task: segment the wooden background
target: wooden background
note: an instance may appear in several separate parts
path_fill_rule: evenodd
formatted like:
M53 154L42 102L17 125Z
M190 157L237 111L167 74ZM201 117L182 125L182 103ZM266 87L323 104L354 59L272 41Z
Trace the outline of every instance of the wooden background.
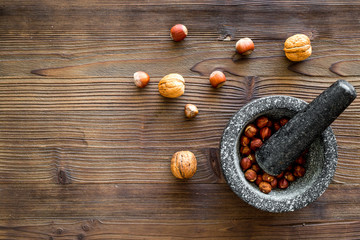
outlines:
M332 184L318 200L301 210L292 213L272 214L255 209L238 198L225 183L219 165L218 145L223 129L231 116L246 103L254 99L275 94L283 94L298 97L309 102L337 79L347 79L360 93L360 1L221 1L209 0L196 2L191 0L175 1L162 0L154 1L83 0L73 1L24 1L2 0L0 4L0 239L191 239L195 238L214 239L360 239L360 233L360 121L360 97L332 124L338 142L339 158L337 170ZM282 50L284 40L295 33L305 33L312 39L313 53L310 59L299 63L291 63L285 58ZM198 158L198 173L189 181L176 180L170 173L170 158L177 150L192 150ZM174 72L181 74L186 80L186 93L178 99L165 99L158 94L157 83L164 75ZM257 49L247 58L240 58L234 51L235 41L242 37L251 37ZM169 39L169 30L175 23L183 23L189 28L189 35L184 42L174 43ZM214 89L209 86L208 75L215 69L223 69L228 80L222 88ZM134 86L132 76L138 69L150 73L151 82L145 89L139 90ZM190 121L184 118L183 108L186 103L196 104L200 112L196 119Z

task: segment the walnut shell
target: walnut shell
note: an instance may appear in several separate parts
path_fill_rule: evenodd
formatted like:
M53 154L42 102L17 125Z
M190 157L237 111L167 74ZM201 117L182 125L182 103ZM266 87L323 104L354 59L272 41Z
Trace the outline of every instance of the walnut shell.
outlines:
M197 161L195 156L192 152L188 151L177 151L173 156L171 160L171 171L172 173L176 178L183 179L191 178L196 172L197 168Z
M310 40L307 35L301 34L297 34L290 37L286 40L284 44L284 48L285 54L288 59L292 61L302 61L306 59L310 56L312 52L312 48L310 44Z
M183 95L185 88L185 82L184 78L181 75L174 73L167 75L161 79L158 85L159 92L162 96L170 98L176 98L182 95Z

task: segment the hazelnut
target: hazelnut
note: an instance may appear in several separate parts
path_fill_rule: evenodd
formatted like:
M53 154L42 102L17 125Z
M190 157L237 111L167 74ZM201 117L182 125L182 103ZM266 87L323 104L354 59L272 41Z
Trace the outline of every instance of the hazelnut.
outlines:
M254 124L249 124L245 129L244 133L247 137L252 138L257 134L258 129L256 128Z
M304 157L302 156L301 156L297 158L295 162L300 165L305 165L306 161Z
M271 183L269 182L272 182L275 178L275 177L271 175L267 174L269 173L265 173L262 175L263 181Z
M280 174L275 177L279 179L283 177L284 173L285 172L281 172Z
M170 98L175 98L180 96L183 95L185 88L185 82L184 78L181 75L173 73L165 76L160 80L158 86L159 92L162 96Z
M270 183L266 182L261 182L259 185L259 187L260 191L267 194L271 192L272 189Z
M262 116L258 118L257 117L256 124L259 128L263 128L264 127L268 124L269 120L266 116Z
M268 127L263 127L265 128L261 128L260 131L260 136L263 141L267 139L271 136L271 129Z
M171 160L171 171L172 173L176 178L183 179L191 178L196 172L197 166L197 161L195 156L192 152L188 151L179 151L175 153L174 154Z
M187 28L183 25L181 24L177 24L173 26L170 31L170 35L172 39L172 40L176 41L180 41L184 39L187 36L188 32Z
M252 153L247 156L251 161L253 165L254 164L256 163L255 155L256 154Z
M305 168L299 165L298 165L296 166L295 167L293 173L294 176L299 178L304 176L306 171Z
M224 85L224 84L226 80L226 78L223 72L219 71L215 71L213 72L212 72L209 78L210 82L211 85L215 88L219 88Z
M251 169L248 169L245 173L245 177L248 181L252 182L256 181L257 177L257 176L256 172Z
M261 170L260 166L257 164L253 164L251 167L251 169L255 171L257 173L259 173Z
M244 171L250 168L252 164L250 159L246 157L244 158L242 158L240 162L240 164L243 170Z
M295 181L295 179L294 175L290 172L286 172L284 176L284 177L287 181L291 182Z
M149 82L150 78L148 74L146 72L140 71L136 71L138 72L135 72L133 76L134 78L134 82L136 86L140 88L144 88Z
M250 139L247 137L243 135L244 136L241 136L240 140L240 144L243 146L248 146L249 142L250 144Z
M279 119L281 120L279 121L281 126L283 126L290 120L286 118L281 118L283 119Z
M279 180L278 183L278 188L282 189L286 189L287 188L289 184L287 180L283 178Z
M188 118L194 118L198 113L198 109L195 105L191 104L186 104L185 107L185 111L184 109L185 115Z
M292 61L302 61L306 59L310 56L312 52L312 48L310 43L310 39L306 35L302 34L297 34L290 37L286 40L284 44L284 48L285 54L288 59Z
M274 189L278 186L277 185L278 181L277 180L275 177L274 180L270 182L270 184L273 190Z
M277 131L281 128L281 126L279 122L274 122L273 125L274 130Z
M268 122L266 126L268 127L272 127L273 123L271 120L268 120Z
M251 152L250 148L246 146L242 146L240 149L240 153L244 156L246 156L250 154Z
M255 182L258 186L262 181L262 175L257 175L257 178Z
M239 54L245 55L249 55L253 52L254 48L254 44L252 40L249 38L243 38L239 40L238 40L236 44L236 49Z
M254 151L261 147L263 143L261 139L255 138L250 142L250 149Z

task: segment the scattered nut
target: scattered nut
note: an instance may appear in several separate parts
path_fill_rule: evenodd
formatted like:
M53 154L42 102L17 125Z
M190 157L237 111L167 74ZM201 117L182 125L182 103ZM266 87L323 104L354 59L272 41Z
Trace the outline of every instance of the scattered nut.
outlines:
M301 156L297 158L295 162L300 165L304 165L306 162L304 157L302 156Z
M239 54L245 55L249 55L253 52L254 48L254 44L252 40L249 38L243 38L239 40L238 40L236 44L236 49Z
M269 120L266 116L263 116L259 117L256 121L256 123L257 127L262 128L266 126L268 124Z
M250 154L251 152L250 148L246 146L242 146L240 149L240 154L241 152L242 156L246 156Z
M187 28L183 25L181 24L177 24L173 26L170 31L170 35L172 39L172 40L176 41L180 41L184 39L187 36L188 32Z
M162 96L170 98L176 98L182 95L183 95L185 88L185 82L184 78L181 75L173 73L165 76L160 80L158 86L159 92Z
M265 127L261 129L260 130L260 136L263 141L267 139L271 136L271 129L269 127Z
M257 173L259 173L261 170L260 166L257 164L253 164L251 167L251 169L255 171Z
M246 136L250 138L252 138L256 135L258 131L254 124L249 124L245 129L244 133L245 135Z
M274 180L270 182L270 184L273 190L274 189L278 186L277 185L278 181L277 180L275 177Z
M248 169L245 173L245 178L251 182L252 182L256 181L257 177L257 176L256 172L251 169Z
M261 147L263 143L261 139L255 138L250 142L250 149L254 151Z
M298 165L296 166L295 166L293 174L294 176L299 178L304 176L306 171L305 168L299 165Z
M256 161L255 154L252 153L247 156L251 161L253 165Z
M173 156L171 160L171 171L172 173L176 178L183 179L191 178L196 172L197 168L197 161L195 156L192 152L188 151L177 151Z
M219 71L215 71L213 72L212 72L209 78L210 82L211 85L215 88L219 88L224 85L224 84L226 80L226 78L223 72Z
M249 158L245 157L246 158L242 158L240 164L243 170L244 171L250 168L252 164L251 165L251 160Z
M279 119L281 120L279 121L281 126L283 126L290 120L287 118L281 118L283 119Z
M259 187L260 191L267 194L271 192L272 188L270 184L271 183L265 182L261 182L259 185Z
M279 122L274 122L273 125L274 130L277 131L281 128L281 126Z
M275 178L275 177L271 175L267 174L269 173L264 173L262 177L263 179L263 181L271 183L269 182L272 182Z
M284 176L284 172L281 172L280 174L275 177L279 179L280 179Z
M291 182L295 181L295 179L294 175L290 172L286 172L284 176L284 177L287 181Z
M244 136L241 136L240 140L240 144L243 146L248 146L249 142L250 144L250 139L246 136L242 135Z
M141 71L136 71L138 72L135 72L133 76L134 78L134 82L137 87L142 88L143 88L149 83L150 79L149 75L145 72Z
M185 115L188 118L194 118L198 113L198 109L195 105L191 104L186 104L185 107L185 111L184 109Z
M257 186L258 185L262 182L262 175L257 175L257 178L255 182Z
M310 56L312 52L312 48L310 43L310 39L306 35L302 34L297 34L290 37L286 40L284 44L284 48L285 54L288 59L292 61L302 61L306 59Z
M284 178L283 178L279 180L278 183L278 188L282 189L286 189L287 188L289 184L287 180Z

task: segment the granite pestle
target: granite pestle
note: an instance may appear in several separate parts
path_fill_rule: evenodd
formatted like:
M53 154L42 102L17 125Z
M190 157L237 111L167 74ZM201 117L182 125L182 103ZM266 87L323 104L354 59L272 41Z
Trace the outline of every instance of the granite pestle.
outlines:
M269 174L276 176L286 169L290 164L296 160L301 154L351 103L356 97L356 93L355 89L351 84L344 80L338 80L323 92L309 104L308 104L306 108L298 113L286 124L268 139L256 153L256 158L257 162L262 169Z

